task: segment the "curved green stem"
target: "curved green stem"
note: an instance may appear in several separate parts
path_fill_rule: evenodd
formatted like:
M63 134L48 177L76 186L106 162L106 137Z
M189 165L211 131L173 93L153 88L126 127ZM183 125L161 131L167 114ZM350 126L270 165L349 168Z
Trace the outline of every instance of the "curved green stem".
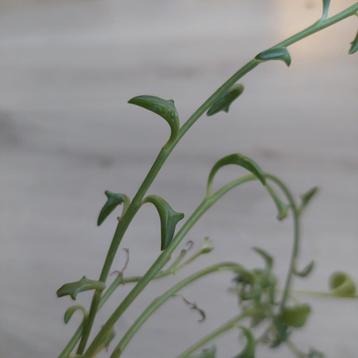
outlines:
M179 291L190 284L212 273L224 271L240 272L244 269L241 265L231 262L225 262L210 266L193 274L182 280L168 290L164 293L152 301L142 313L138 317L135 321L130 327L120 341L113 352L110 358L117 358L121 355L128 344L136 333L151 316L165 303Z
M240 69L231 77L202 104L184 124L179 131L178 135L174 140L167 143L161 150L139 189L117 227L102 269L99 280L105 282L111 269L113 261L123 237L129 225L140 207L145 194L173 149L183 136L198 119L224 94L240 79L258 65L260 61L253 59ZM288 46L306 37L350 16L355 14L358 10L358 2L339 13L327 19L321 20L313 25L274 46ZM101 291L96 291L93 296L88 318L84 324L82 338L79 346L78 353L83 354L90 334L101 299ZM149 277L154 278L150 269L147 273ZM163 263L158 259L156 264L160 265ZM93 347L88 351L93 351Z
M297 259L299 254L300 234L300 212L293 195L285 183L275 176L271 175L267 175L267 178L274 182L278 185L285 195L290 205L293 214L294 236L293 245L291 255L290 262L282 297L280 305L281 311L285 306L289 297L289 293L292 283L293 276L297 263Z
M248 317L248 314L244 313L231 319L195 343L179 355L177 358L187 358L194 353L199 349L205 346L210 342L229 331L239 327L239 322Z

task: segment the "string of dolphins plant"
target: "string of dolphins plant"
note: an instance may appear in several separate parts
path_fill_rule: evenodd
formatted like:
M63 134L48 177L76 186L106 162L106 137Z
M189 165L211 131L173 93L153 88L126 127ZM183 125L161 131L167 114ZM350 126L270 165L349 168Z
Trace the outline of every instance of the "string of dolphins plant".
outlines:
M108 216L122 204L122 211L109 248L98 281L84 277L80 280L64 284L57 291L58 297L69 296L75 301L78 294L84 291L94 291L89 311L79 304L70 307L65 313L64 319L66 324L77 310L83 313L83 321L61 353L58 358L80 357L85 358L94 357L114 340L114 326L126 310L142 292L152 280L170 276L212 249L210 245L206 244L189 258L191 242L172 260L172 255L191 229L207 210L231 190L246 183L255 181L264 187L278 210L278 219L283 221L290 213L293 219L293 230L294 238L290 263L284 287L280 290L273 272L273 257L259 247L254 250L265 260L265 268L250 270L235 262L225 262L210 266L189 276L169 289L148 305L118 342L111 354L111 358L120 357L129 342L149 317L170 298L176 295L184 287L208 275L223 271L234 272L241 313L184 351L178 358L193 357L215 357L215 349L206 349L197 356L192 354L219 336L234 328L240 328L247 340L245 348L237 357L251 358L255 356L255 344L262 343L275 347L283 343L287 344L297 356L320 357L320 352L310 351L307 356L299 350L290 339L292 331L304 325L310 312L310 307L305 304L291 305L292 286L293 276L306 277L313 270L313 261L302 270L298 270L298 258L300 242L300 222L304 210L316 193L318 188L313 188L303 195L299 202L294 196L284 182L275 176L266 172L252 159L239 153L231 154L220 159L213 167L209 174L206 193L203 200L177 231L177 224L184 218L184 214L175 211L163 197L146 194L170 154L186 133L205 113L210 117L221 111L228 112L231 105L244 91L243 85L236 83L259 65L272 60L282 60L288 67L291 63L291 57L287 47L301 40L358 13L358 2L350 6L333 16L329 16L330 0L322 0L322 16L310 26L260 53L238 70L221 86L181 125L174 101L147 95L132 98L129 103L146 109L155 113L164 119L170 127L170 136L159 152L152 166L132 199L125 194L106 191L107 200L100 212L97 224L101 225ZM124 271L128 262L128 256L124 268L119 272L114 280L108 286L108 279L112 269L112 264L128 227L140 208L146 203L154 205L159 214L161 226L161 253L143 276L124 277ZM135 283L133 288L108 318L90 343L88 342L97 313L120 285ZM344 273L338 272L333 275L330 282L331 292L327 293L309 292L318 295L328 295L356 298L356 290L352 279ZM214 191L214 179L218 171L226 165L236 165L246 169L250 173L230 182ZM266 321L268 325L263 336L256 339L252 331L240 323L248 319L252 329ZM349 49L350 55L358 51L358 32ZM196 305L187 302L195 310L204 314Z

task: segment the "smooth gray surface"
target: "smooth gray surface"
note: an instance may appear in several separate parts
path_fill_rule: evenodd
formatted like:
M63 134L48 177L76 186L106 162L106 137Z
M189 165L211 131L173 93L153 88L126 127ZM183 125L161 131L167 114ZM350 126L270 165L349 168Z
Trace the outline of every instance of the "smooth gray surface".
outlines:
M103 189L125 192L132 196L168 133L165 123L149 113L126 104L130 97L139 94L151 94L174 98L183 120L225 79L254 54L307 25L318 17L320 1L273 0L269 1L189 0L93 1L0 1L0 238L0 358L47 358L56 356L76 326L76 319L65 328L61 316L71 301L55 299L55 291L63 283L83 276L96 277L110 240L115 223L113 218L98 229L95 225L96 215L104 200ZM201 120L184 139L166 165L150 191L166 197L177 210L190 213L202 197L207 174L213 162L224 154L240 151L256 159L265 169L281 176L299 193L318 183L323 190L305 219L302 265L315 257L318 264L315 274L306 282L297 282L298 287L326 289L328 277L333 270L345 270L358 278L358 186L357 57L345 55L356 30L355 18L291 47L293 63L289 70L281 63L265 64L245 78L246 92L229 114ZM250 266L259 265L261 261L249 250L253 245L262 246L279 256L276 268L281 278L285 274L291 242L291 225L276 223L274 207L262 189L254 184L225 198L191 232L190 237L199 243L204 236L210 236L216 247L215 254L197 263L195 267L222 260L236 260ZM235 298L226 293L231 277L224 273L193 287L184 293L208 311L207 323L198 325L195 316L176 298L150 320L128 348L125 357L173 357L193 341L236 313ZM314 314L306 331L297 334L295 341L304 348L313 346L325 351L328 357L357 357L358 303L314 300ZM156 213L149 206L142 208L122 244L130 248L131 259L127 274L138 274L144 271L159 251L159 225ZM165 281L152 285L120 322L118 331L122 332L148 302L170 283ZM220 357L232 357L239 348L236 335L220 340ZM261 351L259 357L289 357L285 349L276 353ZM333 0L333 12L355 2ZM218 181L237 175L238 169L227 169ZM122 289L110 303L115 306L128 289ZM114 267L121 267L121 257Z

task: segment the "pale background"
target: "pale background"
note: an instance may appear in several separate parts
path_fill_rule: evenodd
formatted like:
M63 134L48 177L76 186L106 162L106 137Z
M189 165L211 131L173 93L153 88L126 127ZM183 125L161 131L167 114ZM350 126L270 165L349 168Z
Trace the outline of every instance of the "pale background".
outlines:
M115 225L114 216L98 229L95 224L96 216L103 202L105 189L133 194L168 134L166 123L147 112L125 103L133 95L151 94L175 99L182 121L225 79L253 55L316 20L320 12L320 0L123 0L43 1L1 0L0 5L0 248L0 358L55 358L77 326L78 316L66 327L61 320L70 300L55 298L55 291L63 283L83 276L97 277ZM207 174L213 162L223 155L238 151L253 157L267 170L277 174L289 182L297 194L316 184L321 187L321 194L306 215L302 265L313 258L317 259L318 267L310 280L297 282L298 287L326 289L329 275L333 270L345 270L358 279L358 185L357 56L347 56L347 50L358 26L353 18L291 47L293 62L290 69L278 62L263 65L245 78L246 93L233 106L229 115L221 114L213 118L203 117L183 140L160 174L151 191L165 196L176 209L189 214L202 197ZM277 224L273 205L260 187L253 184L226 197L194 228L189 237L199 242L209 235L216 247L215 253L197 263L196 268L222 260L236 260L251 267L262 263L249 249L256 244L278 255L277 272L282 278L286 270L291 242L291 223ZM124 357L173 357L195 340L237 313L236 300L227 291L232 276L222 273L185 291L186 296L207 310L208 318L206 324L198 324L196 315L175 298L146 324L130 345ZM293 339L304 349L314 346L326 352L328 357L358 357L358 303L306 299L314 304L314 313L306 330ZM127 274L141 274L159 252L159 219L150 206L142 209L125 237L123 245L130 248L131 259ZM120 321L117 331L122 332L151 299L174 282L169 280L153 284ZM219 342L219 357L230 358L241 348L235 333ZM227 169L219 180L223 182L241 172L237 169ZM351 5L355 1L335 0L332 11ZM110 303L115 307L128 289L121 289ZM274 357L290 357L283 348ZM258 357L272 357L272 353L260 351ZM114 267L121 267L120 258Z

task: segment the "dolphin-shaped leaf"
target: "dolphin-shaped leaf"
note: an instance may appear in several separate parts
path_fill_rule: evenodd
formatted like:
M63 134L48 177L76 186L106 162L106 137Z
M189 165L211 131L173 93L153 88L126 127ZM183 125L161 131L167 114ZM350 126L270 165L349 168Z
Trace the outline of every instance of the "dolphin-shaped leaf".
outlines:
M161 250L165 250L170 243L174 235L176 226L178 222L184 218L184 214L176 212L164 199L155 195L151 195L145 198L144 203L152 203L156 208L159 214L161 223Z
M84 291L94 290L98 290L102 291L105 287L105 285L103 282L87 279L84 275L81 279L81 280L64 284L64 285L59 288L56 293L58 297L69 296L74 300L76 300L77 294Z
M257 177L260 182L264 185L266 184L266 181L264 173L257 163L251 159L239 153L235 153L226 156L217 161L214 165L209 174L207 185L207 193L210 193L212 188L214 178L218 171L223 167L229 165L237 165L242 167L246 169Z
M266 269L270 271L272 269L274 261L273 257L263 249L262 249L258 247L253 247L253 250L263 258L266 264Z
M315 265L314 261L312 261L304 267L301 271L299 270L295 267L293 271L293 274L299 277L305 278L306 277L312 272L315 266Z
M357 292L356 286L353 280L347 273L341 272L336 272L331 275L329 282L330 290L332 294L338 297L355 297L355 296Z
M109 191L105 191L105 194L107 198L107 200L101 210L98 217L97 221L97 225L100 226L110 214L114 211L116 207L123 203L124 207L125 210L127 206L128 206L130 201L128 197L124 194L118 193L114 193Z
M255 358L256 343L255 338L252 332L248 328L244 327L240 327L246 339L246 343L245 348L234 358Z
M69 307L66 311L64 315L64 321L66 325L70 320L75 312L79 310L80 311L82 312L84 319L87 317L87 312L85 308L81 305L76 305Z
M130 99L128 103L136 105L144 108L157 114L166 120L169 125L171 129L171 134L170 139L174 139L177 135L180 125L177 111L173 100L166 100L160 97L145 95L141 95L143 96L138 96Z
M263 61L276 60L280 60L286 63L288 67L291 63L291 57L286 47L274 47L272 48L264 51L258 54L255 58L256 60Z
M231 105L233 101L237 99L243 92L244 91L244 87L242 84L238 84L234 86L228 91L216 100L212 105L207 112L207 116L211 116L221 111L228 112Z
M292 327L299 328L304 326L311 312L311 307L307 304L300 304L293 306L284 308L280 316L280 318L287 326Z
M266 184L266 188L274 202L276 206L277 210L277 219L281 221L285 219L287 217L289 209L289 205L285 204L281 199L273 188L268 184Z
M319 188L318 187L314 187L312 188L302 195L301 196L301 204L300 209L301 211L307 207L312 200L317 194L319 192Z
M358 30L357 33L354 39L351 43L351 46L349 50L349 54L353 54L358 51Z
M321 19L326 19L328 16L330 4L330 0L322 0L322 15Z

